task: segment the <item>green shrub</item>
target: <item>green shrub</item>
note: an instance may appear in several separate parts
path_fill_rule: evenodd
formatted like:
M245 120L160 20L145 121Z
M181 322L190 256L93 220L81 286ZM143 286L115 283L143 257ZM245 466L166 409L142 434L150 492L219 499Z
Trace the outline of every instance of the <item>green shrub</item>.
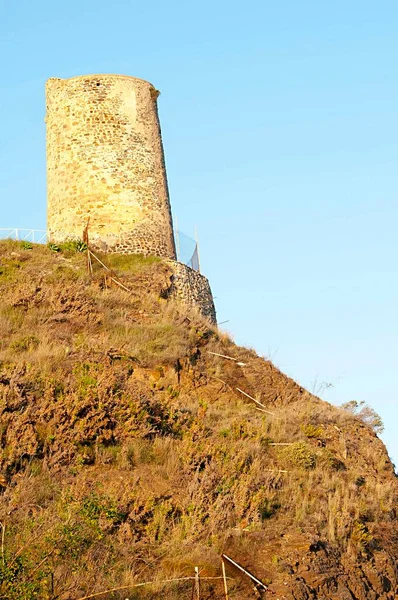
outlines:
M311 469L315 467L316 463L316 459L315 455L310 447L304 442L296 442L280 451L289 463L293 466L305 469Z
M365 524L358 521L356 521L353 526L350 538L352 543L361 551L365 550L373 539L372 535L369 531Z
M273 501L268 500L270 499L265 499L258 507L261 520L266 520L272 517L281 506L280 503Z
M84 498L82 504L80 511L81 515L91 524L96 525L101 517L107 519L116 525L121 523L125 519L126 515L123 511L119 510L113 501L109 498L92 493L92 494Z
M306 437L311 438L319 438L322 436L323 432L323 427L319 425L315 425L308 423L310 424L304 424L300 425L300 428Z
M10 556L8 552L4 552L0 564L0 596L2 600L36 600L48 598L50 593L49 584L50 581L48 568L45 564L42 569L37 569L35 564L30 561L23 553L18 556Z
M59 250L63 253L74 253L79 252L81 253L86 251L87 249L87 244L81 240L70 240L68 241L63 243L59 245Z
M10 348L18 352L30 351L36 349L40 343L39 339L33 335L29 335L14 341L11 343Z

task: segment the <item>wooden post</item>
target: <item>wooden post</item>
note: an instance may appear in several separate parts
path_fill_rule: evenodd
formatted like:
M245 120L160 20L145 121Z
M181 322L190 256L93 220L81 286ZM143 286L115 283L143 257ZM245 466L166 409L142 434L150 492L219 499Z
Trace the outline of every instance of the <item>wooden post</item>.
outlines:
M229 600L228 593L227 583L225 565L225 563L222 557L222 568L223 582L224 586L225 600Z
M90 250L88 250L90 257L92 257L107 271L112 271ZM126 291L130 293L131 293L131 290L130 290L119 281L115 278L111 276L109 276L109 280L113 282L120 287Z
M196 565L195 568L195 588L196 600L200 600L200 584L199 569Z
M89 228L90 216L87 221L86 225L83 230L83 241L86 245L87 251L87 270L89 275L93 276L93 271L91 257L89 247Z
M251 579L256 585L256 587L260 587L265 592L269 590L268 586L267 586L247 570L238 563L226 555L222 553L222 559L225 559L235 567L238 569Z
M246 363L245 363L238 361L238 359L231 357L227 355L220 354L215 352L207 351L207 353L220 357L233 361L235 361L238 366L246 366Z
M88 274L92 276L90 277L93 277L93 270L91 257L90 252L87 246L87 266Z
M264 409L266 409L265 405L264 405L260 402L239 388L237 386L236 389L238 391L247 397L252 400L263 409L262 412L266 412L266 413L271 415L274 416L274 413L271 412L267 410Z

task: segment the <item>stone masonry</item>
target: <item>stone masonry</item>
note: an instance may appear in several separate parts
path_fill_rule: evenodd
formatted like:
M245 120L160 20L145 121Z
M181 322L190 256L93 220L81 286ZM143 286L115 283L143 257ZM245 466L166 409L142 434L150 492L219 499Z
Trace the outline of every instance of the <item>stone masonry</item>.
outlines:
M49 78L46 87L48 226L50 240L56 242L82 238L84 228L89 218L90 243L105 250L124 251L176 258L169 197L157 105L158 91L148 82L132 77L116 75L91 75L65 79Z
M66 79L50 78L46 85L47 173L48 223L49 241L56 243L81 238L88 222L89 245L107 252L134 253L159 256L166 259L172 270L170 295L188 305L198 308L203 315L215 324L216 314L211 290L207 278L184 264L177 262L164 157L157 107L158 91L149 82L129 76L115 75L89 75Z
M184 264L174 261L168 260L167 262L170 266L173 273L172 279L171 294L175 298L188 305L197 307L202 315L207 318L213 323L216 324L216 312L212 293L208 279L200 273L196 271Z

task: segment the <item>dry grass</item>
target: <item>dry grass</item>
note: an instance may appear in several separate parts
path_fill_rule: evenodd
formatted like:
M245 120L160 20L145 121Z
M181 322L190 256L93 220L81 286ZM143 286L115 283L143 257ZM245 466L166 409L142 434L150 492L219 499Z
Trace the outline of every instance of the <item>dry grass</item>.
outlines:
M106 259L132 293L105 286L100 271L93 282L87 277L84 255L69 250L57 254L41 246L26 251L16 242L0 242L0 326L1 472L9 483L0 500L0 521L6 525L4 562L0 570L0 597L11 600L37 598L71 600L104 589L187 574L198 564L207 575L219 575L219 553L230 548L241 556L251 556L255 544L260 558L265 538L278 540L254 566L261 571L263 563L277 583L282 564L291 560L281 544L279 531L298 531L302 539L320 539L340 554L370 553L383 546L381 531L396 518L397 485L385 449L374 433L357 418L314 397L252 351L235 346L228 336L217 332L195 312L161 298L170 273L162 261L112 255ZM128 598L165 598L190 597L187 583L165 588L160 585L128 593ZM257 411L254 403L237 392L238 387L267 406L273 416ZM221 597L222 589L210 583L204 586L203 599ZM231 598L247 598L248 590L237 583L231 586ZM226 354L247 364L243 367L207 352ZM107 598L126 598L126 592L116 592ZM392 548L395 536L384 536Z

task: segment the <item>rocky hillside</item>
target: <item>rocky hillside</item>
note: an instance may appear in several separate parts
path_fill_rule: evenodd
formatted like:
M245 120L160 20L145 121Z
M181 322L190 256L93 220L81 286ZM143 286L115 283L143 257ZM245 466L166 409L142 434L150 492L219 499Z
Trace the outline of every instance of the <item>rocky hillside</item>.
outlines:
M229 598L235 600L261 597L288 600L392 600L398 597L397 479L385 448L370 426L352 414L314 397L253 351L239 347L190 310L168 298L171 283L169 266L158 260L112 255L104 259L111 269L107 273L97 264L92 278L87 275L85 254L75 244L54 249L7 241L0 243L0 487L1 554L0 559L0 598L9 600L148 599L191 599L194 567L199 566L202 600L224 598L220 558L223 552L253 573L269 590L254 589L249 579L227 563Z

